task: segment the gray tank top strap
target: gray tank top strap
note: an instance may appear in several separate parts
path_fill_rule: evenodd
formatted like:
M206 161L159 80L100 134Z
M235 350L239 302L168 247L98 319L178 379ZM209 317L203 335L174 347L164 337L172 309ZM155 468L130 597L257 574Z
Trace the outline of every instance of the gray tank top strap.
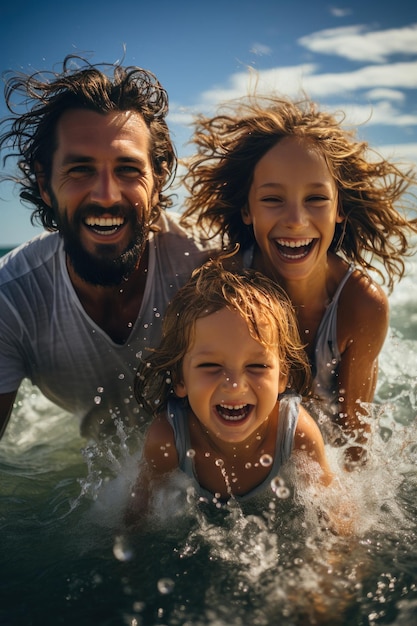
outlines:
M269 487L272 479L277 476L282 465L286 463L291 456L301 400L301 396L291 393L280 395L279 416L274 459L269 473L265 480L250 492L242 496L236 496L236 501L245 501L265 490ZM168 402L167 418L173 429L175 441L179 459L179 467L187 476L196 480L192 455L187 454L191 447L188 425L188 405L186 400L174 398ZM210 499L214 495L209 493L200 486L197 486L200 494Z
M315 355L315 371L328 361L329 350L332 358L339 362L340 356L337 339L337 311L340 295L345 285L355 268L351 265L341 280L331 301L327 307L319 326L317 333L314 353Z

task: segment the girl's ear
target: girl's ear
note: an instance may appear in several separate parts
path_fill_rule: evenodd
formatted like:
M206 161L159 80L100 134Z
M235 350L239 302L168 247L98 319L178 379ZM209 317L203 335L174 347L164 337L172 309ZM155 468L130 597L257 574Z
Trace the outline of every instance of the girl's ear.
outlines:
M341 200L340 193L338 197L337 208L336 219L336 223L342 223L345 219L346 221L346 217L344 214Z
M185 384L182 382L178 383L177 382L174 386L174 391L177 397L182 398L186 397L188 395L187 392Z
M280 374L279 387L279 392L280 394L284 392L286 390L288 383L289 379L289 375L286 373L281 372Z
M35 172L38 186L41 197L45 204L50 207L52 206L51 197L47 187L46 177L43 169L39 162L35 162Z
M252 218L249 209L247 205L245 205L241 210L241 214L242 220L246 226L252 224Z

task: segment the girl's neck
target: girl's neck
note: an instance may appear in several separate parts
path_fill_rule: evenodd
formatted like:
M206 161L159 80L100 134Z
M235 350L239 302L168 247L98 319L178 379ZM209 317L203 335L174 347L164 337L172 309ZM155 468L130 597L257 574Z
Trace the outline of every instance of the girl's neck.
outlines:
M243 441L237 442L230 442L219 438L209 432L201 423L195 415L191 413L189 419L189 424L191 440L192 444L204 454L208 453L223 459L225 461L230 461L238 457L243 460L248 461L252 459L259 459L259 457L266 449L270 449L272 441L275 445L275 439L278 411L272 413L252 435Z
M329 253L323 263L317 266L313 272L304 278L294 279L287 279L277 272L273 266L265 262L259 248L255 248L253 267L270 278L280 286L287 294L295 308L300 307L307 307L312 310L316 310L325 308L331 300L337 285L334 275L333 266L333 255Z

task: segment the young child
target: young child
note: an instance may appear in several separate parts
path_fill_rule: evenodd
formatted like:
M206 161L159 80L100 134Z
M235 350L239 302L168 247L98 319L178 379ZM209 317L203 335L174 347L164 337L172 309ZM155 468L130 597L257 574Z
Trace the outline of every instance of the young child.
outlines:
M245 500L272 486L271 482L295 450L301 456L303 470L312 472L311 479L328 486L332 480L321 433L314 420L300 404L302 394L309 384L310 368L300 341L291 304L278 287L266 277L252 270L230 273L219 260L210 262L194 272L188 283L180 289L169 305L164 318L162 340L158 349L152 352L139 369L135 385L135 393L138 401L157 415L147 431L139 476L130 503L127 518L133 525L147 510L152 485L178 467L193 480L198 493L210 500Z
M353 442L348 454L352 462L360 458L369 425L359 418L367 412L364 404L372 401L377 379L377 361L388 329L388 300L381 287L367 274L367 270L375 270L392 290L395 280L404 275L403 257L409 253L412 245L409 235L417 232L417 221L401 215L394 206L416 179L414 172L402 173L392 162L368 154L368 144L356 140L353 134L343 128L335 116L319 111L311 101L297 102L271 97L233 101L214 118L198 117L194 139L198 152L190 161L185 183L190 195L183 219L185 223L192 216L203 228L212 227L232 244L241 243L244 265L257 269L278 283L286 292L295 308L301 339L305 343L313 374L312 395L321 400L318 413L324 409L334 427L333 437L343 441L346 435Z

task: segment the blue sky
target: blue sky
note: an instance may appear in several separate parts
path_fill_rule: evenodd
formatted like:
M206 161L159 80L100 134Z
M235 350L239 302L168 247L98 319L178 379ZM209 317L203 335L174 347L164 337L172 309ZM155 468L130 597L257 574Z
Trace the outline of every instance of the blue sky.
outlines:
M26 72L54 68L69 52L86 56L93 62L116 62L125 54L124 64L141 66L154 72L167 90L170 98L169 123L180 158L189 153L190 123L195 112L211 112L218 103L228 98L245 94L251 84L249 67L257 70L260 90L273 90L295 98L302 90L329 110L344 109L350 123L358 124L360 136L385 154L398 160L417 163L417 3L413 0L390 2L295 0L291 2L276 0L212 0L208 2L172 0L74 1L66 4L24 0L5 1L0 9L0 72L11 69ZM41 230L30 225L30 210L22 205L10 184L0 183L0 247L22 243ZM7 114L1 94L0 99L0 117Z

